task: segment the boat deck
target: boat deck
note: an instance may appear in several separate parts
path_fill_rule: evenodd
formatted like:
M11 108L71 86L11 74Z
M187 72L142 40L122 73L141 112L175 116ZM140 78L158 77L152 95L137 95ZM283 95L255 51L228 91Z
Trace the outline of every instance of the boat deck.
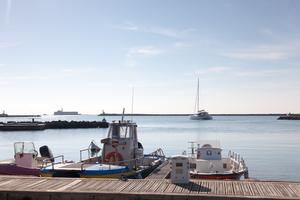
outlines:
M123 199L127 200L132 199L162 199L166 200L177 199L263 199L300 199L300 182L243 181L226 181L204 180L192 180L187 184L173 184L165 179L138 179L125 181L114 179L96 179L74 178L51 178L29 177L5 176L0 176L0 199L6 200L19 199L39 199L43 200L58 199L70 199L74 200L85 199L108 199L112 200Z

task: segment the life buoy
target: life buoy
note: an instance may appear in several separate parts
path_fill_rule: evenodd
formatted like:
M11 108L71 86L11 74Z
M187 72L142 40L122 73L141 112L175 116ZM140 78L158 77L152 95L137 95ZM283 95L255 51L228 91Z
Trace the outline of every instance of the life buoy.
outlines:
M111 163L113 163L123 161L123 156L118 152L114 151L114 152L107 153L105 157L105 161ZM121 163L116 163L119 164Z

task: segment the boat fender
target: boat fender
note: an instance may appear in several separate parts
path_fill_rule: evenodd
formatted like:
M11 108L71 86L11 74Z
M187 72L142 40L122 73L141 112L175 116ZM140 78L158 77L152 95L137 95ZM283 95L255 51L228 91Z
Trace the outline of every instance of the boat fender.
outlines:
M120 180L123 181L128 181L128 177L122 174L120 177Z
M105 159L106 162L114 162L123 161L123 156L118 152L114 151L112 152L108 152L110 153L106 154Z

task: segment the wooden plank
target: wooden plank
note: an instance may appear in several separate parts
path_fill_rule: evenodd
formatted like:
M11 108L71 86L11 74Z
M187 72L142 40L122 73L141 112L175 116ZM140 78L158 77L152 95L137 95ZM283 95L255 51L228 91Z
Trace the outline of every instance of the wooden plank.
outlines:
M175 184L174 183L175 187L173 191L173 193L182 193L183 188L183 184Z
M74 186L82 181L83 180L74 180L74 181L68 184L63 186L56 189L56 191L63 191L73 186Z
M172 193L174 190L176 186L175 184L168 183L168 186L164 192L167 193Z
M131 183L121 191L123 192L128 192L133 189L133 188L137 186L135 181L130 180L129 182Z
M291 184L290 187L292 188L295 193L295 195L296 193L299 198L300 196L300 187L296 184Z
M250 182L246 184L248 185L248 186L251 191L253 197L254 196L258 196L256 197L260 196L259 191L257 191L257 189L255 185L255 183L251 182Z
M199 191L199 193L208 193L209 189L209 186L207 181L202 181L201 183L201 187Z
M32 189L34 186L39 185L47 181L48 180L43 179L42 180L34 181L32 179L32 183L30 184L24 185L26 186L19 188L22 189Z
M111 181L107 181L105 185L103 187L102 186L100 190L103 191L109 191L112 187L113 189L116 182L115 180L109 180Z
M147 184L145 185L143 185L145 186L141 188L140 191L147 192L148 192L153 185L154 185L157 180L146 180Z
M116 192L121 192L121 191L125 189L123 188L129 187L127 186L131 183L127 181L121 181L121 182L118 188L115 189Z
M216 188L216 182L212 181L208 181L210 190L207 192L210 194L216 194L217 193Z
M251 193L251 192L247 184L248 183L241 183L243 184L239 184L239 185L242 190L244 194L244 196L252 196Z
M53 181L49 184L47 190L45 191L55 191L60 188L64 186L65 185L71 184L70 183L74 180L69 179L71 180L57 180Z
M110 191L113 192L117 191L117 188L121 187L125 184L127 183L124 181L118 181L112 186L114 187L106 188L106 191Z
M199 191L201 187L201 181L194 181L191 183L192 187L191 188L190 193L194 194L198 194Z
M136 181L135 180L136 186L131 189L130 192L137 192L142 186L144 190L145 186L146 188L149 183L148 181L144 181L141 179L140 179Z
M285 190L283 190L279 183L275 183L277 184L273 184L274 188L276 189L277 193L284 197L288 195L287 194Z
M152 185L148 190L148 192L155 192L163 183L163 181L159 180L155 180L155 181Z
M159 188L157 188L155 192L159 193L163 193L167 188L169 183L168 182L167 180L163 180L162 183Z
M270 182L267 186L270 192L270 195L274 197L281 197L281 194L277 192L277 191Z
M281 184L281 188L282 186L286 191L289 197L297 197L297 194L294 193L292 189L291 190L287 184Z

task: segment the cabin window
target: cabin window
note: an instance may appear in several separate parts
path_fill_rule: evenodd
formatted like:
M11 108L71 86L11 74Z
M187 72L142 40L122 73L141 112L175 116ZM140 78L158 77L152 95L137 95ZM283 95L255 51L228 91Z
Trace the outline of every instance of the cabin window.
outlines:
M209 156L213 155L212 154L212 151L211 150L207 150L206 154Z
M176 163L176 167L182 167L183 165L183 163Z
M191 163L190 166L191 169L196 169L196 163Z
M129 127L122 127L120 130L120 138L129 138L129 129L128 131Z
M227 168L227 164L225 163L223 163L223 168L226 169Z
M222 153L220 152L216 153L219 155Z

